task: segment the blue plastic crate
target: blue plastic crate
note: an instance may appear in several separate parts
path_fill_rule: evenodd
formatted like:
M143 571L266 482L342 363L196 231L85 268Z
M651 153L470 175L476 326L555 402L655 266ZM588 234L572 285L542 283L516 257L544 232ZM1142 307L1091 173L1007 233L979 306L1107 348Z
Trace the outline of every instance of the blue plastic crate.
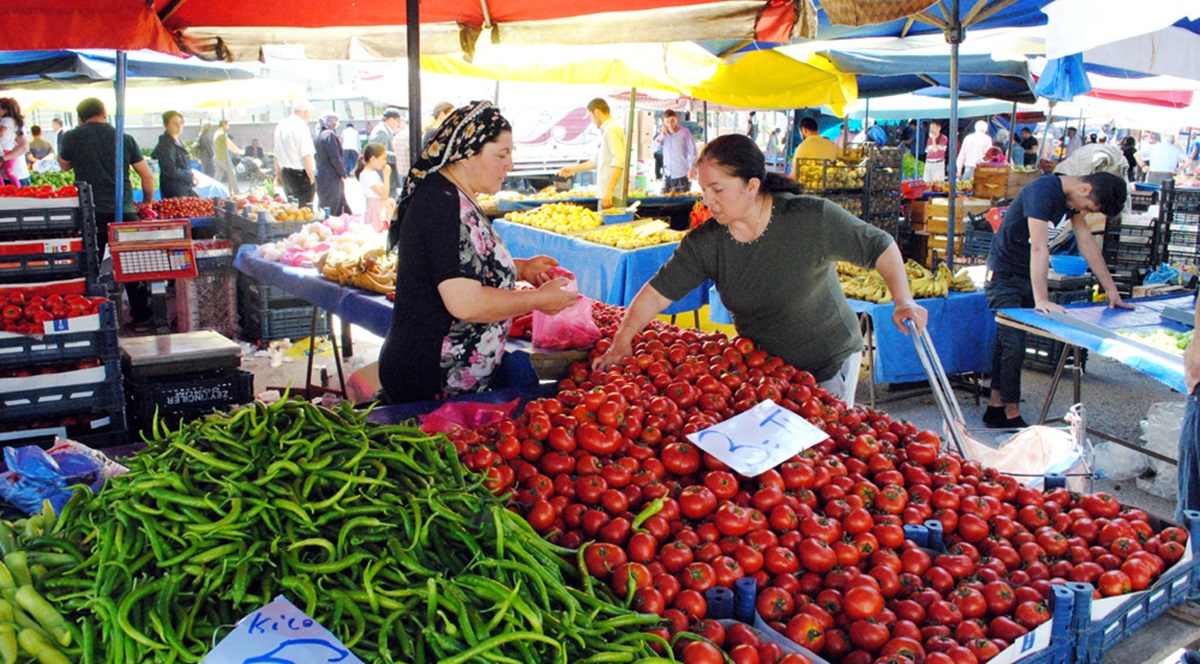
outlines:
M99 329L93 331L51 334L39 337L24 335L0 338L0 367L26 366L78 360L107 359L119 356L118 333L114 306L110 301L102 304L97 311L100 322Z
M23 199L9 199L10 203L0 210L0 241L14 241L58 237L77 237L89 228L93 229L91 242L94 242L95 217L90 186L85 183L77 183L79 194L78 201L70 199L35 199L39 203L36 207L18 208Z
M279 287L265 283L248 275L239 273L237 281L238 297L240 305L247 309L257 309L261 310L291 308L310 306L308 302L292 293Z
M254 341L269 341L281 339L297 339L309 337L313 334L312 324L313 306L302 306L300 307L270 310L241 307L239 313L243 339ZM328 334L327 318L322 315L317 318L316 332L318 336Z
M107 377L101 382L78 385L64 385L28 390L18 393L0 395L0 423L12 421L46 418L83 412L123 412L124 402L120 362L117 356L104 362Z
M1193 558L1181 561L1162 575L1149 589L1136 593L1101 619L1091 620L1093 586L1089 584L1077 583L1068 584L1076 593L1077 613L1086 616L1078 623L1079 635L1073 664L1099 664L1106 653L1142 627L1171 608L1184 603L1200 584L1200 567L1195 556L1200 545L1197 538L1200 527L1200 512L1188 511L1189 548ZM1173 522L1152 515L1150 521L1156 533Z

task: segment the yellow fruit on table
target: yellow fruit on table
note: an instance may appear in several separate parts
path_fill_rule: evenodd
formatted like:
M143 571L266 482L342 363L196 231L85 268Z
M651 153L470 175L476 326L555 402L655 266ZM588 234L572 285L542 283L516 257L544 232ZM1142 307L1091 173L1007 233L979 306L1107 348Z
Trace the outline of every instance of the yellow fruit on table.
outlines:
M609 225L583 235L583 240L627 250L656 246L662 244L678 242L683 238L684 231L665 230L649 233L638 233L639 225L629 224Z
M553 232L561 233L584 230L599 227L604 223L600 214L593 210L572 203L550 203L530 211L515 211L507 213L504 218L509 221Z

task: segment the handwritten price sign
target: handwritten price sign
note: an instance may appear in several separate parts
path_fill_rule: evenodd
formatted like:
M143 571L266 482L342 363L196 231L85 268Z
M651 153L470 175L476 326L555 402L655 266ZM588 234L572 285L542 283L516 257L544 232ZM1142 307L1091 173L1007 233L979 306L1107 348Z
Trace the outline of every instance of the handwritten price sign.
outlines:
M794 455L829 438L826 434L803 418L779 406L769 399L745 412L707 429L688 435L689 440L745 477L754 477L778 465Z
M243 618L232 632L227 636L207 655L202 664L310 664L332 662L343 664L364 664L331 633L281 595L261 609Z

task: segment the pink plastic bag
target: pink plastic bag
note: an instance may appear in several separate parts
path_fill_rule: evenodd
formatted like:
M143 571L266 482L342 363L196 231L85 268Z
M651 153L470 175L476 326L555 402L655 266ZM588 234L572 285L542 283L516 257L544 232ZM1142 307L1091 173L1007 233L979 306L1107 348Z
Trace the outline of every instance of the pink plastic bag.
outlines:
M583 296L577 296L575 304L552 316L538 311L532 312L532 343L535 348L554 350L565 350L588 349L594 346L601 336L600 330L594 321L592 300ZM578 287L573 274L561 268L553 268L553 277L565 276L571 279L566 290L577 293Z
M430 413L418 417L421 423L421 429L427 433L451 432L460 429L475 429L497 423L510 415L519 403L519 398L506 403L486 403L470 401L454 401L446 403Z

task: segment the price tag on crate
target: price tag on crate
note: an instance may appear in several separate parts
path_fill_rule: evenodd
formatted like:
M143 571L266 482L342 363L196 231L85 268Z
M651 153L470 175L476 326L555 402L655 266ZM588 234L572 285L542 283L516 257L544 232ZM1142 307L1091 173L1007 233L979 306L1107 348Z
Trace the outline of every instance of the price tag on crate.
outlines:
M800 416L779 406L769 399L758 404L753 408L710 428L688 435L687 439L746 477L754 477L780 464L790 457L827 439L829 435Z

